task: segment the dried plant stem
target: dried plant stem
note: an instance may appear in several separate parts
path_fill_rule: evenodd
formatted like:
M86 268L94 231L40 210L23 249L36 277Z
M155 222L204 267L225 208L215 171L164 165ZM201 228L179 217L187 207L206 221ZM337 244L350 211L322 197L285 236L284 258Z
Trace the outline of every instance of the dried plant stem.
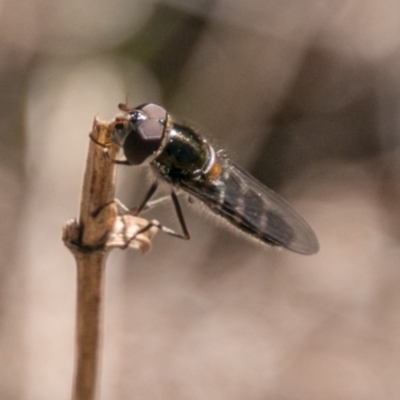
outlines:
M73 222L64 228L64 241L74 254L77 264L77 312L75 373L72 400L94 400L96 388L96 379L99 361L99 346L101 330L101 321L104 283L103 283L108 235L114 225L117 214L116 208L112 206L104 206L113 202L115 183L115 166L108 157L104 155L102 147L90 140L81 200L79 223ZM101 143L110 143L114 123L105 123L94 120L92 135ZM114 158L117 153L117 147L112 145L109 149L110 156ZM102 210L96 215L97 210Z
M75 220L68 221L63 228L63 238L64 242L74 255L77 265L77 302L75 371L72 400L95 400L101 336L105 261L108 253L112 248L124 248L129 247L146 252L151 249L151 241L157 231L157 220L151 223L147 220L131 214L117 215L117 210L114 203L115 181L115 165L111 160L115 158L119 148L113 144L107 146L109 157L105 156L103 148L98 143L112 143L112 135L115 122L106 123L95 120L91 136L97 143L90 141L81 199L79 222Z
M72 400L94 400L95 396L99 359L101 319L102 311L104 265L104 256L96 252L77 259L77 306L75 372Z

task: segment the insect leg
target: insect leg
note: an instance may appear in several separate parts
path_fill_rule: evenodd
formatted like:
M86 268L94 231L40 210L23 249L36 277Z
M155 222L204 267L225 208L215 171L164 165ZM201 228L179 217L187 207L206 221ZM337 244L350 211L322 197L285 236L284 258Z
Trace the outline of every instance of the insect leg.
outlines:
M142 228L131 237L126 243L123 247L123 248L127 248L132 241L140 234L145 232L150 229L150 228L155 227L161 231L169 235L180 239L189 240L190 238L187 233L183 235L181 234L176 232L169 228L164 226L157 221L154 220L149 222L146 226Z
M186 240L190 240L190 235L188 231L180 205L178 197L174 191L172 191L171 196L175 209L177 216L183 232L183 234L178 233L173 230L169 228L164 226L157 221L151 221L144 227L137 232L134 236L129 239L124 247L128 247L131 241L134 240L137 235L142 233L146 231L152 227L156 227L163 232L171 236ZM154 201L154 202L163 201L167 198L163 197ZM152 185L156 187L153 192L153 194L157 186L154 184ZM148 194L152 191L150 190Z
M154 194L157 189L158 184L156 180L150 188L140 206L130 209L123 204L120 200L116 198L100 207L99 209L92 213L92 217L97 217L103 209L112 204L115 204L126 213L133 214L131 215L138 216L142 211L146 211L160 203L164 202L169 199L169 196L162 197L151 202L149 202L150 199Z
M108 147L108 145L97 140L98 139L94 137L93 133L92 131L89 135L89 137L93 142L101 147L104 147L102 148L107 149Z
M188 231L180 205L178 198L175 192L172 189L171 195L177 216L183 232L183 236L181 235L182 238L188 240L190 239L190 235Z
M155 181L150 188L142 202L139 206L132 210L130 210L131 213L136 216L140 214L140 213L145 207L149 201L156 191L158 187L158 183L159 182Z
M114 199L106 203L100 207L95 211L91 213L91 215L94 219L95 218L107 207L113 204L115 204L118 206L127 213L130 213L130 211L119 199L115 198Z
M131 237L127 242L124 248L128 247L130 243L134 240L136 236L148 230L153 226L157 228L163 232L167 234L181 239L188 240L190 239L190 235L188 231L180 205L178 197L172 189L171 196L174 206L183 234L178 233L173 230L169 228L164 226L157 221L150 221L146 226L142 228ZM140 206L132 210L130 210L117 199L115 199L107 204L106 206L110 204L115 203L121 207L125 211L131 214L136 216L147 207L150 208L158 204L166 201L169 197L162 197L151 202L149 202L150 198L154 195L158 187L158 183L159 182L155 181L147 192L145 197ZM99 213L105 207L103 207L95 213L94 216L98 215Z
M90 132L89 136L92 141L103 148L103 153L110 159L112 163L120 165L132 165L127 161L129 160L120 160L111 158L111 157L109 154L108 149L109 145L99 142Z
M151 201L148 201L144 207L141 211L142 212L146 212L166 202L171 200L171 196L170 195L166 195ZM107 205L111 203L115 203L124 211L128 213L137 212L137 207L133 209L130 209L123 204L119 199L114 199L113 201L107 204Z
M112 163L120 165L132 166L132 164L130 164L128 160L124 160L112 159L109 155L108 150L106 153L112 162Z
M144 206L143 212L146 212L159 205L164 203L168 201L170 201L170 195L165 195L167 196L163 196L156 199L148 202L145 207Z
M165 195L167 196L163 196L151 201L149 201L143 209L143 210L141 211L146 212L166 202L171 200L171 195ZM190 195L188 198L188 202L192 204L195 202L193 198Z

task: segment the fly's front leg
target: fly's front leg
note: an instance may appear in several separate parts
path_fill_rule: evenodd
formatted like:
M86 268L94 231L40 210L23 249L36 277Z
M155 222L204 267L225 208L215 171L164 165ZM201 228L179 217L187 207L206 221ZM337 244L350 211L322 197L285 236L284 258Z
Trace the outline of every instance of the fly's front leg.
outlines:
M129 211L133 214L133 215L138 216L140 213L146 206L149 201L156 191L158 187L158 183L159 182L155 181L150 188L145 196L145 197L139 206Z
M147 203L143 208L141 212L143 213L149 211L154 208L166 202L171 200L171 199L170 195L167 195L148 202ZM119 199L114 199L112 203L116 203L124 212L132 214L133 212L137 212L138 207L131 209L130 209L123 204Z
M103 148L103 154L108 157L111 162L115 164L122 165L132 165L127 161L129 160L124 160L114 159L110 156L108 148L109 148L110 144L107 144L99 142L93 135L93 133L90 133L89 136L92 141Z
M98 216L102 210L103 210L108 206L112 204L116 204L118 206L126 213L128 213L134 216L138 216L143 209L145 209L145 208L148 203L150 199L154 194L157 189L158 185L159 184L155 181L146 194L146 195L142 202L139 206L132 209L130 209L123 204L119 199L114 199L111 201L107 203L91 214L94 218Z

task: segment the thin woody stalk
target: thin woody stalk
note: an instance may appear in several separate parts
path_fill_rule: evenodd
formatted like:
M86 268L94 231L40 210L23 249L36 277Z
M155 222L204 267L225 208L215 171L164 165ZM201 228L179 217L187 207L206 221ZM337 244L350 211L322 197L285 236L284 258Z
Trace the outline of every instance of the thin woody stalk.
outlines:
M151 240L158 229L145 219L130 214L118 215L114 202L115 182L115 164L111 161L116 157L119 147L112 143L112 138L115 122L102 122L95 120L93 126L89 147L82 191L79 222L75 220L68 221L63 228L63 240L74 256L77 264L77 303L76 334L75 367L72 400L94 400L97 385L97 379L101 334L103 301L105 260L109 251L113 248L124 248L129 247L140 250L144 253L151 248ZM105 147L101 143L107 144L108 157L104 153Z
M117 214L115 206L105 206L113 201L115 188L115 166L111 161L111 157L105 157L102 147L90 140L82 191L79 222L76 226L71 239L65 242L72 251L77 263L77 307L76 330L75 371L72 400L95 400L96 380L99 361L99 350L103 301L105 259L107 255L107 244L109 232L114 225ZM105 123L95 120L93 125L92 136L102 143L110 143L113 129L113 123ZM107 149L113 159L118 151L117 146L113 145Z

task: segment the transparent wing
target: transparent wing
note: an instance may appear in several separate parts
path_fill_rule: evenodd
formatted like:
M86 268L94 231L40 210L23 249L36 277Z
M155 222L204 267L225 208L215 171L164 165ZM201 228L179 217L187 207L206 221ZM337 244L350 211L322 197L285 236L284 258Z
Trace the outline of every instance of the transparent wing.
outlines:
M274 192L266 187L245 171L228 160L224 160L223 169L220 177L215 182L208 184L201 181L189 181L181 182L181 187L200 200L214 213L222 217L242 231L268 244L283 247L302 254L315 254L319 249L319 244L315 234L302 217L295 212L287 202Z

